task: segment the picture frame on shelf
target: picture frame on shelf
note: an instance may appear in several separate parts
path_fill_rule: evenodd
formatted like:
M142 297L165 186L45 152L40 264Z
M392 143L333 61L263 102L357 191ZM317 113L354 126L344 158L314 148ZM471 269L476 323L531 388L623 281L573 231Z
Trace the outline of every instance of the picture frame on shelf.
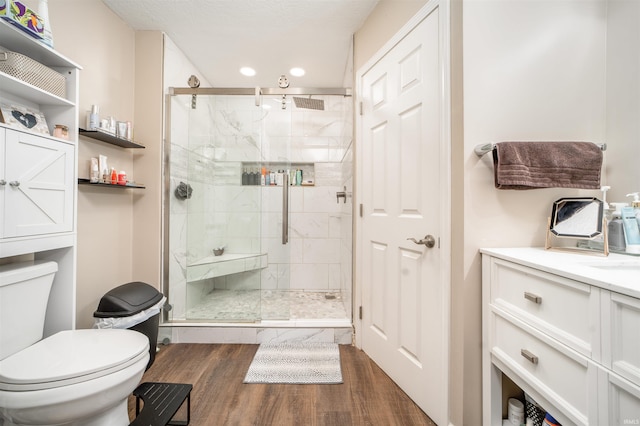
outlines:
M39 134L50 135L49 129L44 114L37 110L22 105L12 104L0 103L0 122L17 129L24 130Z

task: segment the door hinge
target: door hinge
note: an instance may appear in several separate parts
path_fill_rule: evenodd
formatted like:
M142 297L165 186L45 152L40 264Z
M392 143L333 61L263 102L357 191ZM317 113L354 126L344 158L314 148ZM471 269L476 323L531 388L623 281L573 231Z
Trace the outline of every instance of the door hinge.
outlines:
M363 104L362 100L359 104L359 113L362 117L363 113Z
M363 316L363 310L362 306L359 306L359 319L362 320Z
M359 213L360 217L363 217L363 206L362 202L359 206Z

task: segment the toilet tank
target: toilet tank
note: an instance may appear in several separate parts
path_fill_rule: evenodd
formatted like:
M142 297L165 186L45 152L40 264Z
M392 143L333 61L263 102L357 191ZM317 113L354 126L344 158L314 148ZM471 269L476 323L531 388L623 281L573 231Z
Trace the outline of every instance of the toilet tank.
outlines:
M32 261L0 265L0 360L5 358L33 344L42 339L46 312L49 295L57 268L57 263L50 261Z

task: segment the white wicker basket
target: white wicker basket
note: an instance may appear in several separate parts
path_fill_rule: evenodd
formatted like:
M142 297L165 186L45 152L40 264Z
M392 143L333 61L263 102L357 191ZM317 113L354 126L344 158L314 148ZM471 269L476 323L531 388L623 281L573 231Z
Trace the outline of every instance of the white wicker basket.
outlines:
M0 48L0 72L2 72L32 85L62 98L66 98L66 84L65 77L57 72L24 55Z

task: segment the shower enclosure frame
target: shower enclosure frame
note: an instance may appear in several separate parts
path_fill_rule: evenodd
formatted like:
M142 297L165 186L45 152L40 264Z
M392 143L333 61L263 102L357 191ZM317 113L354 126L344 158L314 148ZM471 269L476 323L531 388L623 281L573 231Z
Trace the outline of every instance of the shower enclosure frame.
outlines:
M166 309L163 309L163 323L171 322L169 313L171 309L170 286L170 269L169 265L170 247L170 212L171 178L170 168L171 164L171 117L171 100L173 96L182 95L192 95L192 108L197 101L197 96L218 95L254 95L256 108L261 105L261 99L262 95L301 96L335 96L352 97L352 88L304 88L299 87L277 88L265 88L261 87L247 88L201 87L196 88L184 87L169 87L168 92L165 96L165 136L163 146L163 180L162 201L163 209L162 213L163 233L163 257L162 290L167 299Z

